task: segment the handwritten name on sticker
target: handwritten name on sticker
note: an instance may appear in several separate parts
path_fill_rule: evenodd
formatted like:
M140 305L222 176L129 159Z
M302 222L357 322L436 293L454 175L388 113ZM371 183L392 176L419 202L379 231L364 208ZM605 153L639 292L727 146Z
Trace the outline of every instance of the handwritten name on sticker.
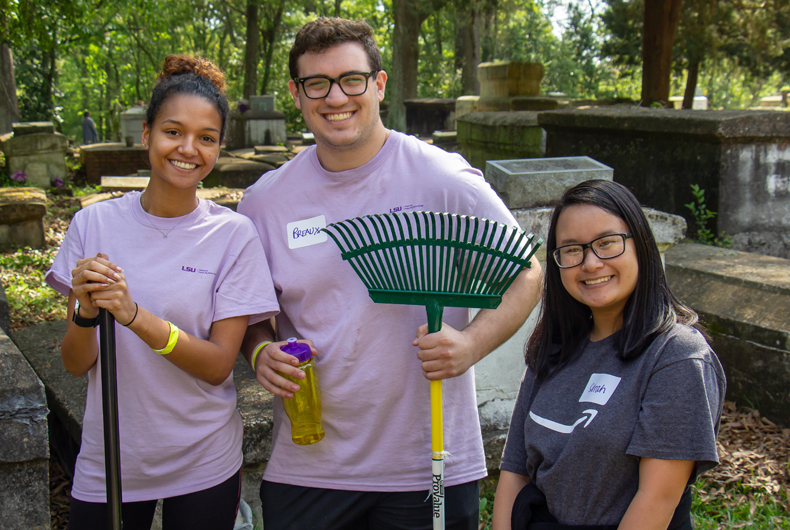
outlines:
M325 242L327 239L327 234L319 230L326 227L326 222L324 214L313 218L292 222L287 224L286 229L289 248L292 249L300 248Z
M621 378L614 375L593 373L590 378L578 402L589 402L604 406L608 401L621 381Z

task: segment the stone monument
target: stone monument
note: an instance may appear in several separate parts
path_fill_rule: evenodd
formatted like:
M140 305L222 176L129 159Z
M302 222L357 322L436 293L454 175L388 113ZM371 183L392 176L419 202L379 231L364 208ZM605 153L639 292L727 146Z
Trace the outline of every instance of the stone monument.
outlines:
M42 248L45 242L43 222L43 218L47 211L46 200L46 194L42 189L31 187L21 188L0 188L0 249L14 249L28 246L34 248Z
M52 122L19 122L12 125L14 131L0 137L0 149L4 152L8 169L11 174L21 171L27 175L27 182L32 185L44 188L49 188L55 179L59 178L65 181L67 174L67 169L65 160L67 148L67 138L62 134L55 132Z

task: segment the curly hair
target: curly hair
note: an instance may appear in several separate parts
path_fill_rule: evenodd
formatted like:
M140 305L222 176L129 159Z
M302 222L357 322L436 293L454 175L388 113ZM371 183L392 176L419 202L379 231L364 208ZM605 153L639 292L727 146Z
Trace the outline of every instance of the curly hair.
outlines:
M229 107L225 94L226 86L224 73L213 63L203 58L172 54L166 57L161 71L157 77L157 83L153 90L150 104L146 114L146 122L152 126L163 104L171 97L178 94L193 95L201 97L214 104L221 118L222 124L220 140L224 139L229 112Z
M381 53L374 39L372 27L364 21L355 21L334 17L320 17L315 20L304 25L297 34L293 45L289 53L289 70L292 80L299 77L297 63L299 57L306 53L318 53L345 42L356 42L360 44L368 56L371 70L382 71L382 64Z

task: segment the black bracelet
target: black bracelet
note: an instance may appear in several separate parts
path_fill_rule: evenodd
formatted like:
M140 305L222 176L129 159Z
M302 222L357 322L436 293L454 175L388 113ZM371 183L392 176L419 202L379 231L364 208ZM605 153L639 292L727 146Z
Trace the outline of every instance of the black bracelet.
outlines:
M124 325L124 327L127 327L131 325L135 320L139 310L139 307L137 303L135 301L135 304L136 308L135 313L132 319L129 323Z

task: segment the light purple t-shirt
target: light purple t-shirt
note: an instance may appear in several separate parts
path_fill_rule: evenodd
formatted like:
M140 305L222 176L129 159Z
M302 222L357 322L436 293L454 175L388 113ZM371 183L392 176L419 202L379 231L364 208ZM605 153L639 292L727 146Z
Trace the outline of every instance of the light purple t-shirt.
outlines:
M517 226L515 219L476 169L470 167L464 159L393 130L380 152L364 166L343 172L324 171L313 148L307 149L277 171L269 172L247 190L238 211L252 218L261 236L281 309L277 321L280 338L295 337L313 340L319 353L315 361L322 391L324 440L309 446L298 446L290 440L290 425L279 399L275 402L272 455L264 475L267 481L331 489L377 491L415 491L429 488L431 480L430 413L429 381L424 377L413 341L418 327L427 321L424 306L374 304L351 266L343 260L335 243L314 228L365 214L423 210L473 215ZM444 381L444 443L451 456L446 461L446 485L457 485L487 476L476 403L474 372L471 368L465 375ZM468 309L444 308L444 321L459 330L469 323Z
M258 233L248 219L210 201L200 200L197 208L185 216L171 219L147 216L140 204L140 193L134 192L113 200L98 203L76 213L46 280L57 291L67 295L71 287L71 271L79 259L102 252L123 269L132 297L141 306L198 338L208 339L213 321L250 314L252 323L277 314L278 308ZM135 333L120 325L115 326L116 340L122 486L125 503L192 493L219 484L234 474L242 464L242 421L236 409L236 394L232 375L216 387L184 372L147 346ZM88 394L72 495L86 502L106 502L100 367L98 362L89 372Z

